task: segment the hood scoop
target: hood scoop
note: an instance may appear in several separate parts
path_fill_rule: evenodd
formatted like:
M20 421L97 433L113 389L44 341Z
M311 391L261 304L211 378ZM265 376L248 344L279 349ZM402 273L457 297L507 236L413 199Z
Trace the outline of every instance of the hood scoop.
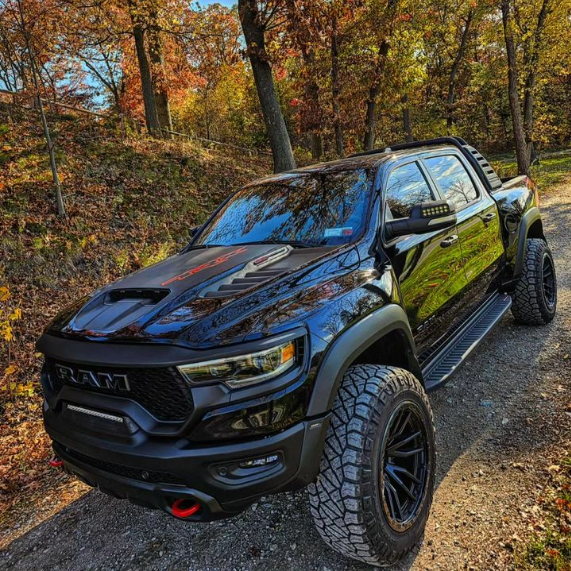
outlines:
M140 289L117 289L104 292L90 301L76 316L74 320L74 327L80 329L102 331L116 329L128 325L148 313L149 307L156 305L171 292L167 289Z
M200 296L206 298L225 298L234 296L257 286L283 273L285 268L276 269L269 267L273 264L287 257L293 249L291 246L285 246L271 251L256 259L246 264L242 270L212 284L206 289L201 292Z

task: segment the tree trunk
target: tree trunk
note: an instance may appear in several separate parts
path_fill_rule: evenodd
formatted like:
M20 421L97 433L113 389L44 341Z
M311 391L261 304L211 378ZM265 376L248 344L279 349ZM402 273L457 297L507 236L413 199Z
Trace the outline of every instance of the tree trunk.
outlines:
M18 10L21 26L25 42L25 46L29 57L33 85L35 92L35 100L39 111L49 156L56 197L56 205L58 216L62 217L66 217L66 213L55 156L55 147L52 140L43 105L41 95L39 84L39 76L35 54L32 49L28 30L25 19L21 0L17 0Z
M403 127L405 134L406 142L410 142L414 141L411 124L410 108L408 104L408 94L404 94L401 100L403 105L402 113L403 121Z
M166 79L164 69L164 59L161 39L159 30L152 27L149 31L149 53L152 69L153 90L157 110L157 114L160 126L163 130L162 135L166 138L172 138L171 134L164 131L173 131Z
M512 119L512 123L518 168L518 174L529 174L530 166L526 145L526 140L518 92L518 80L517 59L514 40L513 36L510 0L502 0L502 16L508 64L508 92Z
M368 151L374 149L376 125L376 103L380 90L382 78L386 63L386 59L390 48L389 40L384 39L379 48L379 59L375 73L375 78L369 90L369 94L366 103L365 135L363 141L364 150Z
M295 162L285 122L276 93L271 68L265 50L265 40L264 36L266 24L261 21L261 15L258 9L256 0L239 0L238 4L240 19L244 35L262 111L272 152L274 165L274 172L281 172L295 168Z
M533 162L535 153L533 137L534 123L534 92L536 75L540 57L541 42L546 19L549 12L549 0L543 0L541 8L538 17L536 28L531 40L531 46L524 48L524 57L526 74L524 89L524 129L527 141L527 146L526 150L530 164Z
M307 124L310 131L312 159L316 161L320 159L323 153L323 147L320 129L319 86L315 80L310 80L306 87L307 107L306 111L307 117ZM308 58L305 65L310 66L309 62L314 58Z
M380 42L377 66L374 72L366 104L365 131L363 142L363 146L365 150L372 150L375 142L376 120L376 102L380 92L387 58L390 48L390 38L391 28L390 21L394 16L395 9L397 8L399 0L387 0L386 17L389 24L386 28L384 39Z
M305 104L302 113L302 124L306 127L310 134L312 160L318 161L323 153L323 148L322 139L320 131L320 116L319 91L319 86L314 79L309 79L305 85ZM313 62L313 57L308 54L304 54L304 65L310 70Z
M138 63L141 79L143 99L147 129L150 134L155 136L160 134L160 126L155 98L150 66L145 47L144 32L140 16L137 12L138 6L131 0L129 0L129 9L132 23Z
M343 134L341 122L340 107L339 60L339 44L337 19L334 17L332 23L333 31L331 41L331 67L332 89L332 103L333 119L335 139L335 143L337 155L341 158L345 156L344 147Z
M311 147L312 159L316 161L320 159L323 153L323 143L322 138L320 133L316 131L312 131L310 137L311 135Z
M301 124L303 130L310 133L312 160L318 161L323 153L323 147L321 133L322 121L320 103L320 88L315 76L314 70L315 58L313 43L314 30L308 20L302 16L299 4L294 0L285 0L285 4L289 26L289 34L300 51L304 65L304 104L301 110Z
M447 130L449 135L455 121L454 114L455 91L456 83L456 79L460 64L464 56L465 51L470 32L470 28L474 14L474 10L470 9L468 13L465 25L461 36L461 40L459 48L451 69L449 78L448 87L447 112Z

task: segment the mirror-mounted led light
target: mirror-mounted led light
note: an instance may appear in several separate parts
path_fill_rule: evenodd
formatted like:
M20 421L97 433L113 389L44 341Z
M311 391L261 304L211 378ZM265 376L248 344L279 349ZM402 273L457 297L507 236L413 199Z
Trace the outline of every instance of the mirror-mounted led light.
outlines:
M231 388L239 388L268 380L285 372L294 366L297 362L296 341L290 341L265 350L249 354L199 363L178 366L177 368L191 384L200 384L215 381L221 381Z
M445 203L438 203L433 206L423 204L421 210L423 218L429 218L435 216L444 216L451 213L450 206Z

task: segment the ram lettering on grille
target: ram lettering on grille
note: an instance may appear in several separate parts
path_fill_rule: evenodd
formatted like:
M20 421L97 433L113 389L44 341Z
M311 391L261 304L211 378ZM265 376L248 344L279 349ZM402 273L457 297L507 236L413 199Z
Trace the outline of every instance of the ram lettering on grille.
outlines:
M62 380L73 384L84 385L88 385L95 388L104 388L121 391L130 391L130 386L128 380L127 375L123 374L113 374L80 369L76 372L70 367L58 364L55 365L58 377Z

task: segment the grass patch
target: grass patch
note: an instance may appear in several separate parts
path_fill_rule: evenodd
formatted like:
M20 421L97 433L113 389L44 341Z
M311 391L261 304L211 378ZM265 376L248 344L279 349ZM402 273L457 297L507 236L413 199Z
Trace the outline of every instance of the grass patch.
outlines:
M551 484L547 489L546 493L539 501L544 521L536 522L542 531L535 534L521 552L516 553L515 558L516 568L527 570L571 571L571 456L562 462L560 466L552 466L549 470L552 475Z
M541 159L540 164L532 166L532 177L538 185L540 192L547 190L552 186L563 182L571 178L571 154L566 155L562 155ZM513 177L517 176L517 164L515 160L501 161L497 161L491 160L492 164L500 177Z

